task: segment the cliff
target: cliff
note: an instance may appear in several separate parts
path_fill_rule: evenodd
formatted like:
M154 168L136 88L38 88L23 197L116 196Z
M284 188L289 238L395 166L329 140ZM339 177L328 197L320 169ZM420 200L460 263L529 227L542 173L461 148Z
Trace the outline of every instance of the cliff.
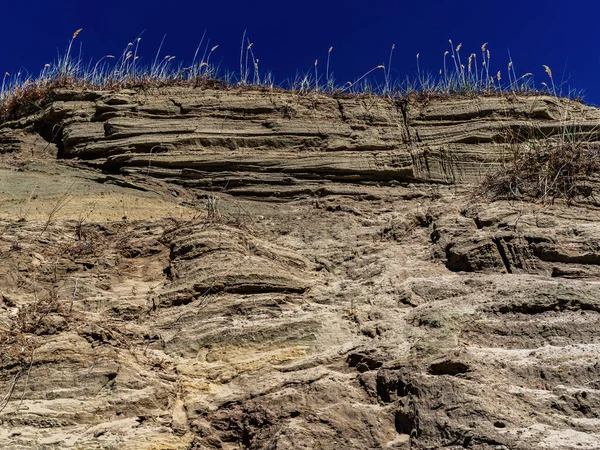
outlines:
M151 89L108 91L57 90L44 102L0 126L0 445L4 448L195 449L471 448L475 449L592 448L600 447L600 375L598 370L600 311L600 217L597 174L586 174L585 195L576 202L495 199L484 195L482 184L509 163L517 149L572 136L591 145L599 142L600 109L543 95L395 99L343 97L243 89L197 89L173 86Z

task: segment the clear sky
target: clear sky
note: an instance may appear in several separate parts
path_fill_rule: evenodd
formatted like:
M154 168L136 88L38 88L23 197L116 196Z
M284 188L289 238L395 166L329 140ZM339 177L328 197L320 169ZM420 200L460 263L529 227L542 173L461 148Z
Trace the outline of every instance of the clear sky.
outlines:
M97 59L107 54L120 54L125 46L142 33L141 49L142 61L151 62L163 37L167 35L162 53L176 56L178 60L190 62L204 30L212 45L220 45L211 58L223 69L239 71L240 42L246 28L262 70L270 70L277 82L314 70L314 60L319 58L319 69L324 73L328 47L333 46L330 69L338 82L353 80L378 64L387 64L391 45L396 44L391 69L391 76L402 79L416 74L416 53L420 54L420 68L436 73L441 69L444 51L449 49L448 38L463 45L462 56L466 59L471 52L480 52L481 45L486 41L491 52L491 73L506 72L510 51L517 75L532 72L537 83L548 80L542 65L550 65L557 85L563 80L565 92L570 88L582 91L587 103L600 104L600 34L599 30L600 2L596 0L501 1L379 0L361 0L246 1L108 0L95 2L84 0L30 0L26 2L5 2L2 7L0 71L14 72L22 69L37 74L45 63L51 62L59 51L63 53L74 30L84 28L76 42L78 52L81 43L84 60Z

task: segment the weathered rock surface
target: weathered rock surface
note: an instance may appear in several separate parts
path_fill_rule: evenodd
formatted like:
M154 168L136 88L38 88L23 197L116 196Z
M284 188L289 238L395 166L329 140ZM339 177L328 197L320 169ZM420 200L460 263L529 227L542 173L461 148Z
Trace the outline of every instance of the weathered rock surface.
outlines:
M515 145L561 133L566 122L588 141L598 141L599 109L540 95L395 102L371 98L335 98L270 91L218 90L167 87L149 91L91 92L57 91L43 111L0 125L0 447L15 449L259 449L471 448L476 449L600 449L600 211L596 202L598 182L590 179L591 196L577 205L490 201L472 196L479 181L500 165Z

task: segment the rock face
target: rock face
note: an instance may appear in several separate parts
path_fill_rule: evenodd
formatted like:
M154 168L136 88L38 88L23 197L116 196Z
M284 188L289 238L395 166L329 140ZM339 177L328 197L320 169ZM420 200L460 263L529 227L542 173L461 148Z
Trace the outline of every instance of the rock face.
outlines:
M397 102L376 98L338 98L273 91L168 88L112 92L56 91L43 110L0 125L0 445L12 449L339 449L465 448L480 449L600 449L600 214L596 181L589 179L590 197L577 205L492 201L474 196L483 177L500 167L516 146L561 135L567 124L588 142L598 141L600 110L547 96L428 99Z

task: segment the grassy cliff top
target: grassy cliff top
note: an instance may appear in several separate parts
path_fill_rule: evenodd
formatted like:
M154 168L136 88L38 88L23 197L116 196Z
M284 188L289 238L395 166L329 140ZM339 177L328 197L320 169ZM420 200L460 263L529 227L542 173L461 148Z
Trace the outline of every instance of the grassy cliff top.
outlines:
M330 47L324 71L315 59L314 69L281 83L275 81L271 73L263 71L249 41L240 49L240 68L232 72L223 72L210 60L218 46L199 46L190 64L178 63L172 55L161 56L159 49L151 64L141 63L139 38L127 45L120 56L106 55L97 61L83 62L82 57L73 55L73 46L81 30L77 30L69 41L66 51L53 62L46 64L37 76L4 73L0 87L0 120L10 119L23 110L39 107L49 99L57 88L71 88L89 90L145 89L164 86L183 85L199 88L281 90L302 94L328 95L337 97L356 96L378 96L389 99L442 97L451 96L483 96L513 94L519 95L544 94L559 97L563 95L561 85L556 85L550 67L543 66L548 79L536 86L532 73L517 74L511 59L503 72L492 68L490 51L485 42L477 53L461 56L462 44L454 46L450 40L450 49L443 54L443 66L436 75L420 69L418 55L416 55L416 74L403 80L393 79L390 72L395 45L390 49L388 64L375 65L351 81L341 82L335 79L330 68ZM566 97L577 98L571 91Z

